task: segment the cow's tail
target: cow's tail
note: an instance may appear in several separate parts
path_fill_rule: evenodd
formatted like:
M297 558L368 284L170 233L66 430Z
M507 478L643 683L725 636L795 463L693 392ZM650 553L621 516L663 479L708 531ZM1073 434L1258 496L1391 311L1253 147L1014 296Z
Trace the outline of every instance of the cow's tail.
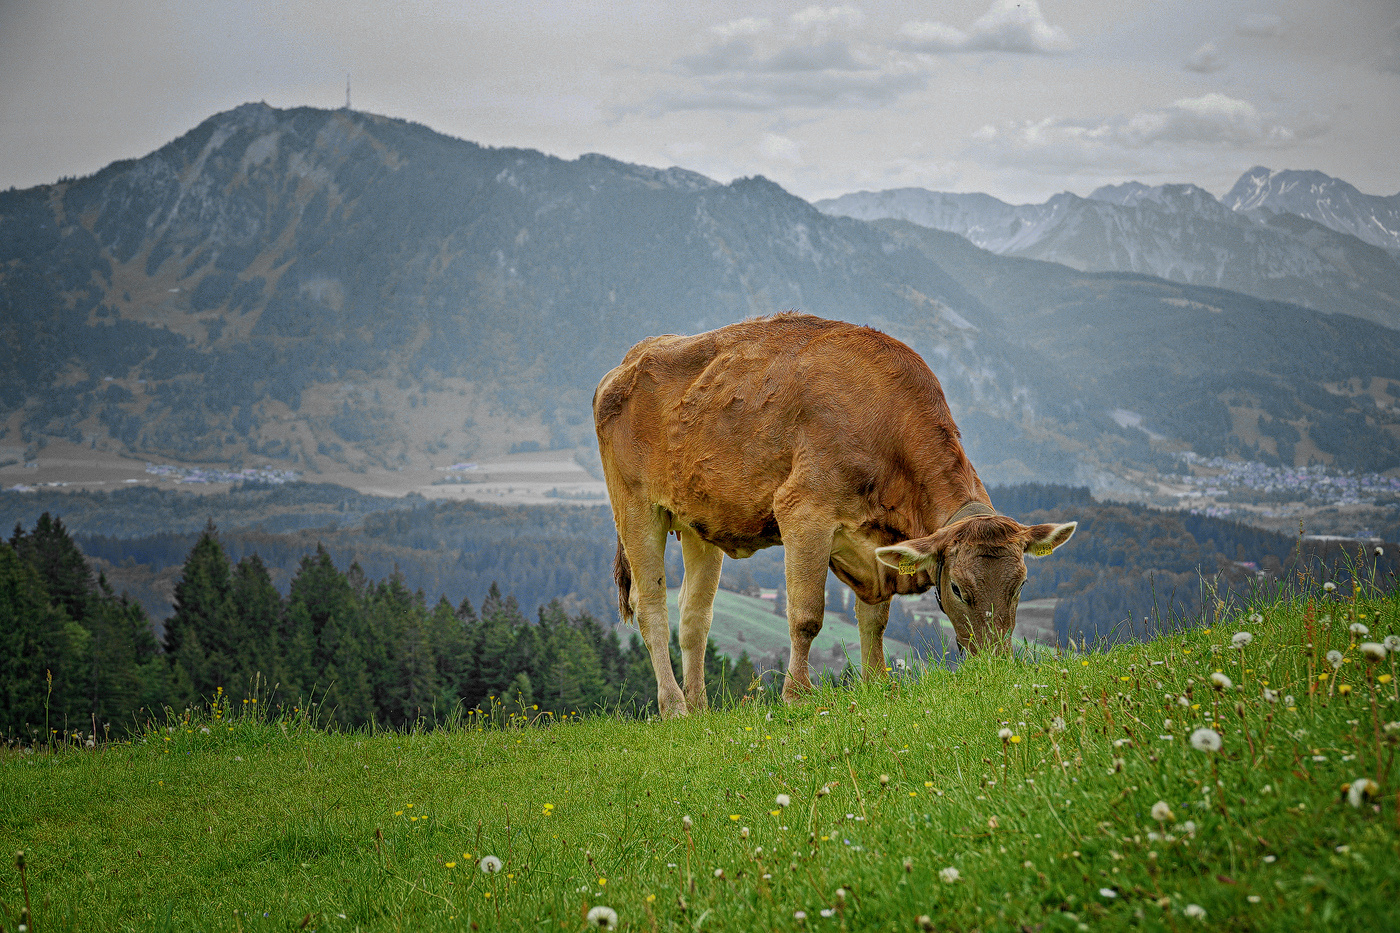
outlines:
M632 575L631 568L621 540L619 535L616 554L614 561L614 577L619 590L618 603L619 609L622 620L625 624L631 624L635 621L631 603Z

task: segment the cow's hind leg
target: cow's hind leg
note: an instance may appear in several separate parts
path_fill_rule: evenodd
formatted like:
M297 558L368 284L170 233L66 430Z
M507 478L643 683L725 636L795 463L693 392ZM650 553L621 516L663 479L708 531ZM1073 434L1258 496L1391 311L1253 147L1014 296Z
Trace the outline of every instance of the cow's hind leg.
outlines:
M642 638L648 648L657 682L659 711L662 717L683 716L687 711L686 701L671 665L669 650L669 630L664 559L667 526L666 513L648 504L627 509L626 521L620 523L619 533L631 571L631 603Z
M689 711L707 709L708 701L704 667L708 636L713 616L713 602L718 587L724 553L686 529L679 533L684 563L684 576L679 596L680 624L680 641L683 663L684 693Z
M857 599L855 605L855 613L860 637L861 649L862 677L867 682L888 679L888 674L883 646L883 633L887 625L890 605L889 600L875 604L868 604Z

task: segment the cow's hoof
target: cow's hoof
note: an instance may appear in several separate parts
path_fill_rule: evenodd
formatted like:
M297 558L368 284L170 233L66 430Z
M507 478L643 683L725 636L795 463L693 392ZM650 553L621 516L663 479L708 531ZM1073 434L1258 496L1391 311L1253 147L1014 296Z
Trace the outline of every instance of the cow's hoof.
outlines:
M659 712L662 719L669 719L683 717L688 715L689 709L684 696L679 691L673 696L663 696L658 700Z
M789 704L802 702L808 699L813 690L810 682L802 683L789 676L785 682L782 694L783 700Z

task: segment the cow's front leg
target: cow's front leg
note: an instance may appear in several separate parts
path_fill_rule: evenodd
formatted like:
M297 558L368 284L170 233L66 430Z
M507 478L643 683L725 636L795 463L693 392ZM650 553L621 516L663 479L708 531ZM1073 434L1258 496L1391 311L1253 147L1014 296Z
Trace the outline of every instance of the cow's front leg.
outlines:
M827 529L811 530L799 528L793 531L783 527L782 531L785 554L785 571L791 652L783 692L784 701L796 702L812 691L812 685L809 672L809 654L812 641L822 628L825 602L825 588L831 549L831 534Z
M889 679L883 645L883 634L888 622L890 604L889 600L874 604L868 604L857 599L855 606L855 613L860 637L862 672L863 679L867 682Z

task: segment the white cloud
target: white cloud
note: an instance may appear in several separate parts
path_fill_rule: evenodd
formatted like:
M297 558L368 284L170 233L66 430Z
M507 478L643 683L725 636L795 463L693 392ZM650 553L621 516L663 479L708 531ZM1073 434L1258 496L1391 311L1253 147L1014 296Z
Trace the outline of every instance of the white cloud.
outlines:
M1226 63L1216 46L1213 42L1207 41L1198 48L1185 62L1184 66L1187 70L1203 74L1210 74L1222 70L1226 67Z
M723 39L730 39L737 36L754 35L765 31L771 28L771 23L768 19L749 17L745 17L710 27L710 31Z
M864 23L865 17L862 11L850 4L826 8L811 6L791 16L791 21L800 28L835 26L856 27Z
M942 22L910 22L901 27L902 45L910 50L934 54L983 51L1031 54L1054 54L1069 51L1073 45L1064 29L1048 24L1036 0L994 0L993 6L965 31Z
M1282 35L1285 30L1285 23L1282 17L1275 14L1261 13L1250 13L1241 18L1237 24L1236 31L1238 35L1256 38L1274 38Z
M972 135L969 153L1007 165L1035 165L1045 169L1076 174L1115 167L1130 171L1168 163L1182 152L1277 149L1325 130L1321 125L1297 130L1273 121L1251 103L1213 91L1200 97L1181 99L1162 107L1096 120L1080 120L1050 117L1038 120L986 125Z
M810 108L836 108L880 106L927 85L927 71L912 60L866 40L859 30L865 16L853 5L825 7L811 6L791 16L786 24L774 26L766 20L736 20L708 30L715 37L697 51L674 60L679 83L658 89L644 109L654 112L677 110L775 110L791 106Z
M796 164L802 161L800 145L788 137L772 132L768 132L763 135L759 148L762 155L771 160L779 160Z

